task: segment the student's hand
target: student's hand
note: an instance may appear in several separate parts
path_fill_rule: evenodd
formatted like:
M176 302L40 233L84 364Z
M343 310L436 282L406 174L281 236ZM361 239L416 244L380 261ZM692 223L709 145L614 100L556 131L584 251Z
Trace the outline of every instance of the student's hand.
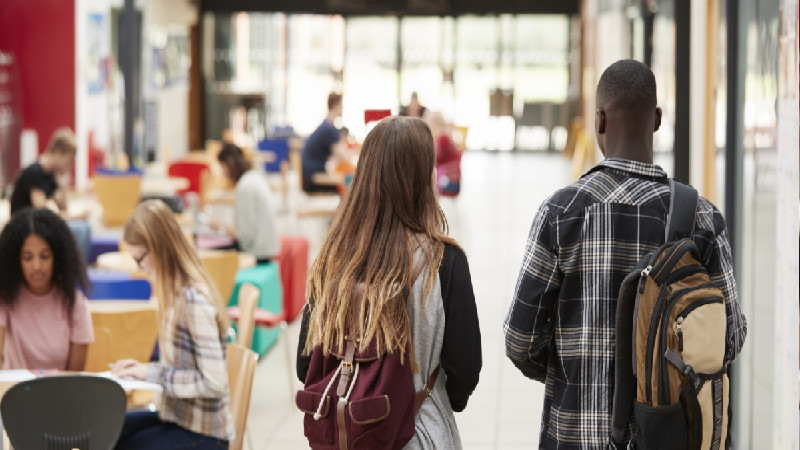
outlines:
M229 236L233 236L233 230L226 224L222 221L215 218L209 220L208 224L211 229Z
M84 209L84 210L69 213L70 218L78 220L87 220L90 216L91 215L89 210L88 209Z
M123 359L114 364L111 370L114 375L120 378L131 378L139 380L145 380L147 373L147 366L133 359Z
M211 219L207 219L207 223L210 228L214 230L222 230L223 228L223 224L219 219L215 218L209 218Z

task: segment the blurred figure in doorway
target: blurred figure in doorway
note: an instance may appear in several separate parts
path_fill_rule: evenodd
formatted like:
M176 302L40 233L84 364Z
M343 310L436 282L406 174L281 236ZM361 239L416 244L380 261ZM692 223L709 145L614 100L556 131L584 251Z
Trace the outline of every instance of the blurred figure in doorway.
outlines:
M400 116L407 116L423 118L424 115L427 109L419 103L418 96L417 92L412 92L409 104L405 106L401 106L399 113Z
M436 157L437 187L440 195L454 197L459 193L461 176L460 165L462 154L460 150L456 145L452 138L452 127L446 122L442 113L437 111L427 110L425 114L425 119L429 127L434 138Z

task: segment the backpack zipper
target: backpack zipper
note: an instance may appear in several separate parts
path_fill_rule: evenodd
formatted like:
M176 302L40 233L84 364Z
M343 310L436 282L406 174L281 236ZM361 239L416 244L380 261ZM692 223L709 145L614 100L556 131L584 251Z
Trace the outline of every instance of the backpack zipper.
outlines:
M663 315L664 303L667 299L666 296L667 292L663 287L660 291L659 296L654 306L649 326L645 358L645 376L647 380L651 380L653 361L653 349L655 345L655 338L657 329ZM678 280L703 271L706 269L699 265L684 266L669 275L664 284L666 286ZM646 398L648 402L652 402L652 390L651 383L646 383Z
M724 300L720 297L710 297L700 301L694 302L682 311L676 318L676 334L678 338L678 350L682 355L683 349L683 340L682 325L685 318L695 309L701 306L711 304L720 303L724 303Z
M688 316L695 309L701 306L709 304L720 303L724 303L724 298L716 296L714 297L709 297L696 301L689 305L683 310L679 313L677 317L684 318ZM713 283L708 283L703 285L703 287L719 287L715 284L712 286L707 286Z
M657 284L662 285L666 283L666 278L669 278L671 269L675 266L686 253L691 252L694 248L696 249L694 242L689 239L683 239L675 245L674 252L667 258L662 259L658 264L656 268L656 273L653 277ZM699 255L695 254L696 259L699 261Z

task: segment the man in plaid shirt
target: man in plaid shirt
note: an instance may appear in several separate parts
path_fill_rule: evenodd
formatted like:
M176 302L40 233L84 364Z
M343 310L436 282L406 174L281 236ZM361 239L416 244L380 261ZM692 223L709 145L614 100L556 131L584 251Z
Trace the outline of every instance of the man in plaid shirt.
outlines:
M640 259L663 244L670 194L667 176L663 169L653 163L653 133L660 127L661 111L656 105L656 86L653 73L643 64L630 59L613 63L602 75L597 88L595 127L598 144L606 159L573 184L552 194L540 207L534 218L512 304L505 322L506 354L525 376L546 383L539 447L549 449L603 449L609 438L613 395L615 305L622 281ZM698 203L693 239L700 250L711 280L718 282L725 296L728 320L727 337L732 358L739 354L746 332L746 322L739 307L730 246L723 216L711 202L701 197Z

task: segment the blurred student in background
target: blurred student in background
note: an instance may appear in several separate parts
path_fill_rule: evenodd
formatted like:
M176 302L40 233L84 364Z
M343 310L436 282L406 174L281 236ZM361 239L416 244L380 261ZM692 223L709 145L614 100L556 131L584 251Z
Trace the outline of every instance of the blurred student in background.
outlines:
M437 186L440 195L452 196L457 195L460 190L460 185L461 175L460 166L462 154L452 138L452 127L446 122L441 112L429 110L425 114L425 120L429 127L434 138L436 157Z
M91 243L91 228L87 221L88 211L72 213L68 210L66 191L70 183L71 171L77 149L74 132L67 127L62 127L55 130L44 152L37 161L21 171L17 177L10 203L10 212L11 216L21 209L30 207L37 208L48 208L48 201L52 199L59 214L68 222L69 227L73 232L85 259L87 257Z
M90 287L84 262L73 236L66 224L57 214L47 209L26 208L15 213L0 234L0 367L11 369L83 371L88 344L94 341L92 323L86 299L80 289L86 290Z
M340 132L334 124L335 120L342 115L342 95L337 93L329 93L327 101L328 113L323 121L307 139L301 153L302 177L302 187L305 192L337 192L337 185L317 184L313 182L313 174L328 173L329 162L338 159L347 159L347 152L341 140Z
M419 101L417 92L412 92L410 99L409 104L400 108L399 115L404 116L423 118L427 110L425 106L421 105Z
M220 230L236 240L235 249L255 255L259 263L268 262L277 256L280 250L278 234L276 224L275 203L266 179L260 171L253 169L251 163L245 159L243 151L233 143L226 143L218 154L218 159L225 175L235 186L235 222L233 226L217 220L211 222L211 227Z
M162 384L163 390L157 411L136 411L128 413L116 449L176 448L227 449L234 432L230 410L225 347L228 324L225 305L191 244L184 235L171 210L161 200L148 200L138 206L126 224L122 235L128 251L153 284L159 303L159 323L160 361L144 364L131 359L118 361L111 370L117 377L127 377Z

